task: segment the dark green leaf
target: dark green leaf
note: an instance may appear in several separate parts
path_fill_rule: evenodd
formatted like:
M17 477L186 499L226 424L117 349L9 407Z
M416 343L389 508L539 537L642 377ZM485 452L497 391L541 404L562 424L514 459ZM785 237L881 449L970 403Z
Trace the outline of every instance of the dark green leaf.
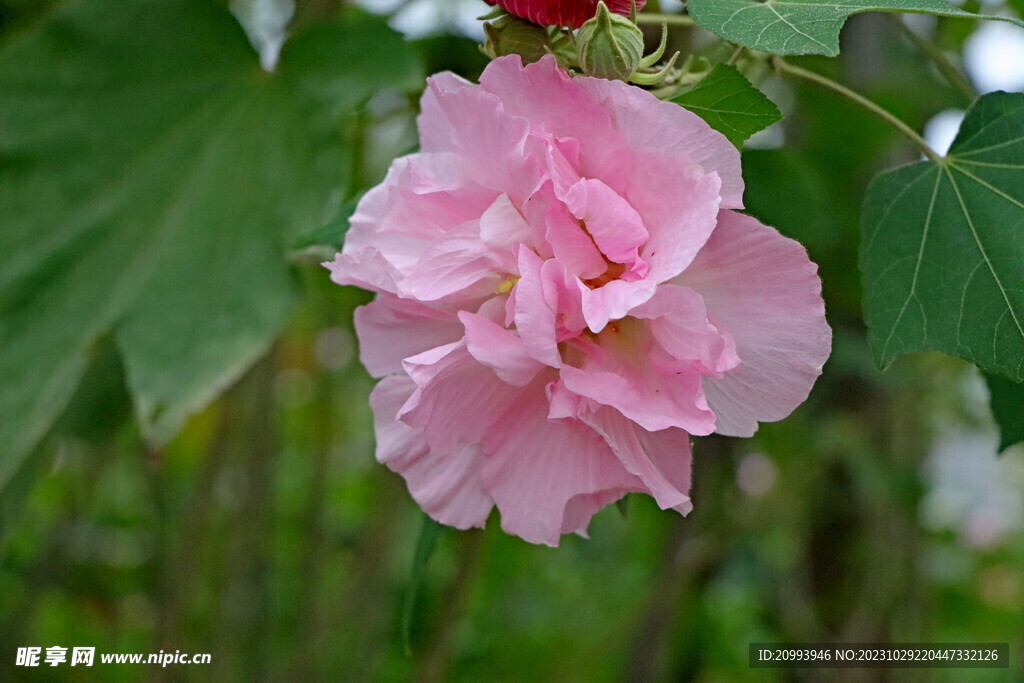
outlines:
M0 50L0 309L0 486L14 474L21 458L39 442L77 389L95 340L111 333L122 355L128 384L146 436L160 442L173 435L184 419L230 383L268 347L286 318L294 298L285 249L299 232L335 213L347 170L341 129L346 115L380 86L420 87L420 69L410 48L379 20L358 14L299 33L285 46L276 74L264 73L241 28L220 2L193 0L98 0L67 3L46 21Z
M1000 443L999 448L1001 452L1019 442L1024 441L1024 383L1014 382L999 376L986 373L984 374L990 393L990 403L993 416L1000 430Z
M95 351L83 376L80 385L55 425L55 432L75 437L96 445L109 442L131 415L131 398L127 391L123 366L112 340L105 338L99 344L99 348Z
M878 175L869 187L863 208L860 264L864 280L865 316L875 360L883 368L898 356L912 351L938 350L970 360L988 372L1002 375L1018 382L1024 381L1024 146L1024 94L993 93L978 99L968 112L948 156L941 163L920 162Z
M752 85L735 67L720 63L705 77L694 86L670 100L701 116L713 128L724 134L735 146L741 147L744 141L757 132L780 120L783 116L776 106L759 90Z
M688 11L698 25L730 41L750 48L783 55L808 54L837 55L839 51L839 33L847 18L852 14L869 11L906 12L970 18L978 16L953 7L943 0L783 0L760 2L753 0L689 0ZM983 18L1005 20L1024 26L1019 20L988 16Z
M411 638L412 621L418 593L423 580L427 565L434 551L439 537L444 527L424 513L421 528L417 542L402 604L401 619L401 630L404 649L407 655L412 655Z

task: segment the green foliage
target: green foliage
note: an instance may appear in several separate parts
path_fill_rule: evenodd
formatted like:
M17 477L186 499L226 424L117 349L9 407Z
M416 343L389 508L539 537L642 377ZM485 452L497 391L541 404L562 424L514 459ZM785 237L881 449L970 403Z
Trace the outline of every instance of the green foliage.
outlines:
M985 378L990 394L990 403L993 416L999 428L1000 434L1000 443L999 448L1001 452L1019 442L1024 441L1024 384L1011 381L1001 376L985 373Z
M907 151L891 128L815 83L787 82L781 149L743 151L748 212L800 240L820 267L834 350L808 401L783 422L765 424L752 439L698 438L694 445L694 512L684 519L639 494L594 516L587 539L567 535L556 550L503 534L495 514L484 531L447 532L423 518L401 478L373 461L372 380L358 363L352 311L372 294L331 284L318 261L340 246L355 197L380 178L390 159L414 146L414 90L422 86L415 61L474 80L487 61L472 41L442 34L412 43L416 58L380 23L354 13L337 22L332 2L301 2L277 73L263 73L230 16L209 2L73 0L44 25L32 0L0 0L0 292L0 563L0 679L4 679L18 645L94 645L99 652L212 652L213 664L165 671L174 680L651 680L762 681L746 664L746 643L859 641L1020 642L1024 636L1024 541L1005 488L959 512L935 482L930 450L944 446L935 426L976 437L987 417L965 399L966 363L935 354L910 357L885 373L876 372L864 332L856 258L859 208L870 177ZM147 443L127 417L133 397L124 328L144 304L168 308L151 314L165 345L220 344L232 305L291 311L269 352L162 447ZM930 64L889 22L850 21L841 57L799 63L853 87L918 130L933 113L961 104ZM1021 384L990 374L994 413L1008 439L1022 426ZM991 481L991 434L959 441L968 494ZM973 202L982 191L957 166L1020 199L1011 177L960 163L961 149L946 167ZM985 214L984 236L1021 227L1017 211L1005 203ZM146 666L89 669L97 681L145 680ZM943 50L959 51L973 21L938 26ZM1024 680L1019 660L1008 671L980 672L978 680ZM1009 481L1019 474L1020 446L997 462ZM259 297L279 289L299 293L296 309ZM978 136L1010 140L1017 115ZM756 53L739 64L756 83L766 64ZM194 369L169 355L163 382ZM379 84L406 91L359 104ZM1021 152L1012 145L965 159L1005 163L988 155ZM674 47L686 52L688 31L673 28ZM962 681L962 672L935 670L935 681ZM184 288L182 304L167 303L170 284ZM1020 242L1010 239L995 250L1007 259ZM719 42L708 51L724 58L734 47ZM968 238L964 260L977 256ZM388 55L371 63L357 54Z
M783 55L816 54L834 56L839 53L839 32L851 14L869 11L908 12L967 18L977 16L953 7L943 0L834 0L830 2L818 0L768 0L762 3L751 0L689 0L688 11L698 25L730 41L750 48ZM1024 26L1021 21L994 16L985 18L1005 20Z
M672 101L699 115L713 128L722 133L737 147L742 147L743 142L755 133L780 120L782 115L778 108L761 91L756 88L732 65L720 64L694 86L674 97Z
M411 629L417 596L424 579L428 563L435 550L438 539L445 527L423 513L420 532L418 537L402 604L401 623L403 646L407 655L412 655L411 638Z
M421 72L413 52L379 20L356 14L303 31L287 43L275 74L264 73L236 20L219 3L181 0L133 1L98 0L67 4L38 27L8 43L0 54L0 206L5 217L0 239L0 484L10 478L21 460L48 431L78 386L95 340L111 333L123 358L127 381L145 436L160 443L174 435L186 417L214 397L265 351L287 318L295 297L284 250L298 232L323 223L339 200L349 167L341 129L345 116L380 86L420 88Z
M1020 183L1024 162L1024 94L993 93L980 98L969 110L947 157L939 162L920 162L879 175L869 187L863 210L860 266L864 277L865 318L869 328L869 339L878 365L884 368L898 356L912 351L938 350L970 360L989 372L998 373L1018 382L1024 381L1024 227L1024 183Z

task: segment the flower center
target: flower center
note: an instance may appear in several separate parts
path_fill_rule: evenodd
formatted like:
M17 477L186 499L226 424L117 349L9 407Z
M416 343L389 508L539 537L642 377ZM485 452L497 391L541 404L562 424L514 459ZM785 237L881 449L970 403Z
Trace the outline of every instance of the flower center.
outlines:
M612 262L609 262L605 259L608 264L607 270L598 277L582 280L590 289L596 289L612 281L620 278L625 271L626 265Z
M588 229L584 220L580 219L578 222L580 228L587 236L607 265L605 272L596 277L582 280L590 289L596 289L612 281L620 278L626 269L626 265L611 261L601 250L593 236Z

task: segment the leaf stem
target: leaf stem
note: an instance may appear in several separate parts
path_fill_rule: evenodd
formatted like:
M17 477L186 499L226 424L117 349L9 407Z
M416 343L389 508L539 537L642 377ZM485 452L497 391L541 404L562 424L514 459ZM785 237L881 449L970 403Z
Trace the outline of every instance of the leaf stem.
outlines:
M919 35L905 23L899 15L889 14L889 18L893 21L912 44L929 58L949 84L964 94L970 103L978 96L973 86L961 69L954 65L937 45Z
M841 95L862 107L898 131L919 149L924 156L935 162L941 162L942 158L925 142L923 138L905 123L886 110L863 96L836 82L824 76L791 64L778 56L773 59L773 64L777 72L786 74L816 83Z
M694 21L689 15L656 13L645 13L638 13L636 18L637 24L659 24L666 23L670 25L685 26L696 26Z
M731 66L735 65L738 60L746 49L744 46L740 45L735 48L735 49L731 55L726 62L727 65Z

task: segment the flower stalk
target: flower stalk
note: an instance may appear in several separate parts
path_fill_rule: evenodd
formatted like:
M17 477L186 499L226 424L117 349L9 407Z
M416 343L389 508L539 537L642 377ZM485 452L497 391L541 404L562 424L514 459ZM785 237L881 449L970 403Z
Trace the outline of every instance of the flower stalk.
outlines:
M883 121L907 138L923 155L931 161L941 163L944 159L930 147L921 136L903 121L878 105L852 90L822 75L791 64L780 57L774 57L773 64L778 74L784 74L810 81L829 89L853 102Z

